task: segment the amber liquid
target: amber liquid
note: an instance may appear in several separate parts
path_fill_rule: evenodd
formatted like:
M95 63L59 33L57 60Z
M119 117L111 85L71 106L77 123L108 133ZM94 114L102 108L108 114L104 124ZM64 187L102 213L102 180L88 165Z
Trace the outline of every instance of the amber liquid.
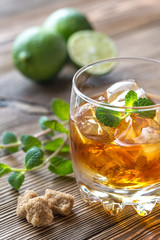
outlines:
M85 103L74 110L70 120L70 132L71 148L74 166L79 183L83 182L83 178L88 181L92 180L99 184L113 188L117 188L136 189L160 182L160 121L159 123L160 112L157 111L156 119L143 118L135 114L133 114L122 121L122 123L116 128L106 127L98 122L95 115L95 110L96 108L87 103Z

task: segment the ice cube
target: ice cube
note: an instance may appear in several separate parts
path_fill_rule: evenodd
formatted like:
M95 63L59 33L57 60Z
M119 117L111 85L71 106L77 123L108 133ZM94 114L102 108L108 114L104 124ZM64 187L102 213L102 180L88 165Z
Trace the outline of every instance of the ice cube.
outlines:
M130 80L126 80L119 82L118 82L114 84L106 90L106 96L108 100L107 100L109 104L116 106L125 106L125 97L127 93L131 90L135 91L137 93L137 97L140 98L145 98L146 96L145 91L134 81L136 80L128 79Z
M136 114L133 114L124 119L115 132L115 138L116 138L115 142L121 145L130 144L138 144L155 143L160 142L160 124L155 121L155 120L141 117Z
M76 122L80 131L85 137L96 140L102 143L107 143L113 141L114 134L114 130L112 128L108 127L105 126L98 121L95 114L96 108L97 107L87 103L84 104L75 109L75 112L73 117L75 122Z

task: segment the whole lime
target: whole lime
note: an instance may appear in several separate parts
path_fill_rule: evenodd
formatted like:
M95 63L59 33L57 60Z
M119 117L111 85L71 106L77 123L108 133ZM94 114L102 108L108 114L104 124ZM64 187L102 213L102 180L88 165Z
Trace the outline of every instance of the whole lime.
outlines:
M84 14L77 10L72 8L63 8L56 11L49 16L44 23L44 27L52 31L52 32L56 32L59 34L66 40L75 32L81 30L88 29L92 29L92 27L88 20L87 19Z
M63 66L67 56L67 53L65 41L58 35L56 33L52 33L45 29L41 27L35 27L28 29L21 33L15 40L13 45L12 54L13 62L16 68L23 74L29 78L38 82L44 82L50 79L59 72L62 67Z

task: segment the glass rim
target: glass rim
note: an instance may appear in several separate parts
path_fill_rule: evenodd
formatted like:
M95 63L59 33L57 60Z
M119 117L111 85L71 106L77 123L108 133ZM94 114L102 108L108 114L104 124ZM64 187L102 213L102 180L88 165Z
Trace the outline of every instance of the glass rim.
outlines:
M92 104L98 107L102 107L106 109L109 109L117 111L117 110L122 111L123 111L126 109L138 109L142 111L155 110L159 109L160 107L160 103L149 106L138 107L134 107L118 106L113 105L102 102L100 102L91 98L84 94L77 88L76 83L76 78L77 80L79 76L88 69L92 67L93 66L101 64L118 60L139 60L151 62L155 63L160 64L160 61L155 59L140 57L112 57L114 58L109 58L96 61L84 66L77 71L74 75L73 77L72 84L73 88L77 95L87 102Z

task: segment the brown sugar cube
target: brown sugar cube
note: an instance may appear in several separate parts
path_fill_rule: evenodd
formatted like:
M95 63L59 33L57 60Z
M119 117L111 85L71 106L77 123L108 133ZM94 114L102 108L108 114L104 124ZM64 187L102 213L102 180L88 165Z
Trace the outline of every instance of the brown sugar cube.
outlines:
M23 195L19 196L18 199L17 207L16 211L17 215L18 216L22 218L25 218L26 217L26 213L25 206L26 204L29 200L30 199L37 197L38 195L37 193L31 190L26 190Z
M53 190L49 189L46 189L45 194L45 196L48 200L49 205L52 210L62 215L66 215L70 214L74 203L74 197L72 195L68 194Z
M27 221L33 225L34 227L36 226L38 227L48 225L52 223L54 218L52 210L49 207L48 200L44 197L35 197L37 198L30 199L26 205L26 217Z

